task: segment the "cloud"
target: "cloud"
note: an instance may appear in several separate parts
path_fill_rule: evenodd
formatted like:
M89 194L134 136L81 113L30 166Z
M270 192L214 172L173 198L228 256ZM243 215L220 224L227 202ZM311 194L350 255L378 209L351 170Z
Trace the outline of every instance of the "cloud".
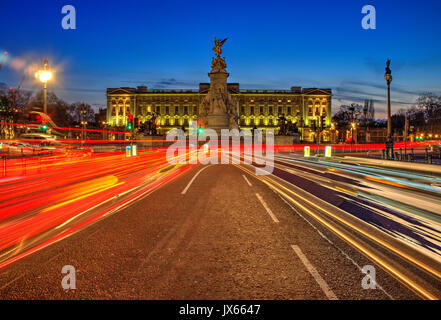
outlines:
M13 58L9 61L8 65L13 69L16 71L20 71L25 69L27 65L27 64L26 60L19 58Z
M386 95L386 85L378 83L359 80L346 80L341 82L341 84L334 89L334 99L341 100L351 101L359 103L364 101L366 99L370 99L378 103L383 104L387 104ZM413 105L417 96L418 96L423 92L409 90L405 88L397 86L393 87L391 102L402 107L406 106Z
M135 85L146 85L151 88L154 89L185 89L190 87L195 89L198 85L198 83L194 81L181 80L177 80L174 78L163 78L165 79L153 80L126 80L121 82L126 83L127 83Z

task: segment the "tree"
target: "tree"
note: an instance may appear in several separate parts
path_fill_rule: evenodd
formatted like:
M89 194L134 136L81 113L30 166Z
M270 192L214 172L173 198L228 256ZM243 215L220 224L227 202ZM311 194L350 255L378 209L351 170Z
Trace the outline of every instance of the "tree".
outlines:
M89 123L94 123L95 121L95 112L92 107L88 104L86 104L83 102L75 102L69 106L69 113L74 121L78 123L83 120L88 122Z
M52 92L48 92L47 99L47 106L48 114L57 126L62 126L67 127L71 125L73 121L72 117L69 112L69 104L63 100L59 98ZM28 112L33 110L42 111L43 109L43 91L41 90L36 93L32 98L27 106L26 105L25 111Z
M414 127L417 132L427 132L431 133L441 131L441 97L430 93L424 93L417 98L415 104L406 111L402 109L392 116L392 124L394 129L400 129L404 128L404 121L406 114L408 118L410 125Z
M398 132L400 132L404 130L406 114L406 110L402 109L399 110L399 111L391 116L392 128Z
M23 112L26 106L29 102L32 94L32 92L20 90L21 89L5 88L1 90L0 91L0 101L1 99L3 105L13 110L16 109L21 113Z
M408 115L410 123L414 126L417 127L424 127L426 122L425 117L425 112L415 106L412 106L408 111Z
M29 101L31 94L30 92L11 88L3 87L0 91L0 137L5 138L15 138L15 126L11 123L18 123L23 114L23 110Z
M441 119L441 97L435 95L431 93L426 93L421 95L417 98L416 103L416 108L424 112L424 116L426 124L430 125L438 123Z
M352 105L341 105L339 110L333 117L333 121L336 122L337 126L341 128L349 125L353 122L359 122L363 117L362 118L363 111L362 113L363 108L362 106L354 103L350 104Z

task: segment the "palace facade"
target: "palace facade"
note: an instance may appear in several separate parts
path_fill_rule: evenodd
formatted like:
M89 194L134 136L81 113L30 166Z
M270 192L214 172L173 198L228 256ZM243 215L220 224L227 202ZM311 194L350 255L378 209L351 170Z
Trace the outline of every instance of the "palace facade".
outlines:
M326 116L325 128L329 128L331 123L332 89L326 89L291 87L291 90L240 90L238 83L229 83L227 87L229 92L237 101L237 113L239 117L238 123L240 128L252 129L255 125L259 130L274 129L277 134L279 119L282 115L291 123L296 124L305 141L314 141L316 135L313 122L317 124L321 116ZM189 125L193 121L197 121L200 103L209 90L210 83L201 83L198 90L150 90L145 86L139 86L135 88L107 88L107 124L113 126L125 126L127 122L126 114L131 113L135 120L135 124L144 122L151 118L153 113L157 113L157 124L161 133L164 134L171 129ZM321 141L329 141L328 130L324 130Z

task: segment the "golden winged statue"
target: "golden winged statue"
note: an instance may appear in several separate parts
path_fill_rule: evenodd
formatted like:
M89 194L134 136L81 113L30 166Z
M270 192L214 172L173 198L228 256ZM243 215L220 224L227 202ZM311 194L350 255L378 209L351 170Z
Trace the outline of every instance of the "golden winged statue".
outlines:
M219 58L222 53L222 48L221 48L228 38L226 38L223 40L217 40L215 36L212 37L214 37L215 45L213 49L213 50L216 54L217 58L218 56Z

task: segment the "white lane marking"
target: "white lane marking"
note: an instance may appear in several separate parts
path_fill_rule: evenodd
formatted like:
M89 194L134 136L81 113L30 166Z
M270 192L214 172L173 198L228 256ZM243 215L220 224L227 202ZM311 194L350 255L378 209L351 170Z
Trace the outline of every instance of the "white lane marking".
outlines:
M253 185L251 183L245 175L242 175L245 180L250 187Z
M261 194L256 193L256 196L262 204L265 209L266 209L267 213L271 216L272 220L276 223L279 223L279 221L275 215L273 213L266 203L260 195Z
M271 188L268 188L271 190L283 201L300 217L307 223L325 240L329 243L335 248L346 258L362 273L363 273L362 268L355 260L350 257L347 253L334 243L328 238L312 223L303 215L299 212L300 211L289 202L281 195L275 190ZM393 296L388 293L377 281L375 281L377 288L379 288L389 299L394 300ZM243 170L240 166L236 166L242 170Z
M334 293L329 287L325 281L320 275L313 265L311 264L307 258L303 253L299 247L295 245L290 246L298 256L307 269L316 281L329 300L338 300L338 299Z
M344 251L338 246L335 244L328 238L313 224L304 216L290 203L282 196L275 191L273 189L273 192L277 194L293 211L305 221L324 239L328 242L334 247L345 257L353 264L359 269L359 271L363 273L362 268L361 266ZM387 292L385 290L379 283L375 281L377 288L379 288L386 296L392 300L394 300L394 298Z
M186 193L190 187L191 185L200 173L204 170L210 166L210 165L203 167L202 169L198 171L190 181L186 187L181 193L182 195L186 194Z

